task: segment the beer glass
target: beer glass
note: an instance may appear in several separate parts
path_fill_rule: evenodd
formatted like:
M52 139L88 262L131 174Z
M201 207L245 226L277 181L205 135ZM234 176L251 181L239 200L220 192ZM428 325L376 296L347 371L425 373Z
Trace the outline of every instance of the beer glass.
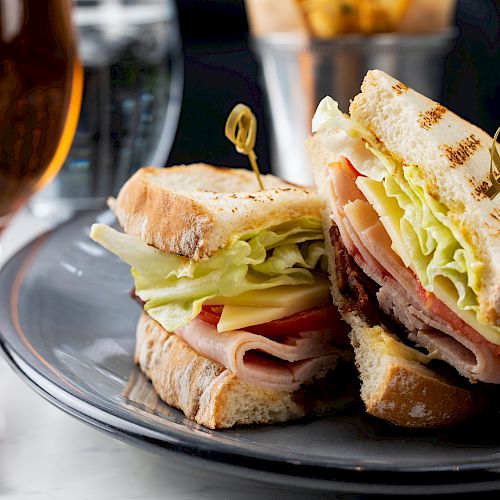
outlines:
M37 191L51 180L61 168L71 145L78 121L82 91L83 72L78 58L74 33L71 20L71 0L0 0L0 234L12 215Z

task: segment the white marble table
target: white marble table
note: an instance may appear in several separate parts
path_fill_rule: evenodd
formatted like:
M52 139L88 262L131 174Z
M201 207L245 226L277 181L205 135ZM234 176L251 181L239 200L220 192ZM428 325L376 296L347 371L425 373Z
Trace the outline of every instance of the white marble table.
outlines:
M326 494L286 490L263 484L216 476L170 463L167 459L123 443L99 432L67 415L44 400L26 385L10 368L0 356L0 498L11 500L28 499L32 500L129 499L244 499L333 498ZM18 248L51 225L51 220L37 219L24 212L17 216L2 241L2 259L6 258Z

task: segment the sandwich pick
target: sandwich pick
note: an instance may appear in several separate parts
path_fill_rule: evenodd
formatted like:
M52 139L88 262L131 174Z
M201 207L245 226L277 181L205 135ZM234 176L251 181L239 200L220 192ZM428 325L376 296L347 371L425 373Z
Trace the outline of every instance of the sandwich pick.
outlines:
M500 156L498 152L497 146L497 142L500 132L500 126L496 132L490 149L490 153L491 157L490 162L490 179L491 185L486 193L488 197L492 200L500 193L500 183L497 179L497 177L500 177Z
M260 190L264 190L264 187L256 160L256 156L254 149L256 140L257 124L255 116L249 107L243 104L239 103L233 109L228 117L225 128L225 135L235 146L238 153L244 154L248 156L250 163L259 183Z

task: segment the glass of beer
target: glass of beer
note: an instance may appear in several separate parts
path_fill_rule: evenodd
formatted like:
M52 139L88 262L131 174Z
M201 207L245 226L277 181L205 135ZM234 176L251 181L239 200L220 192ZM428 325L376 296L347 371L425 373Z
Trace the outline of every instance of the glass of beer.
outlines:
M0 0L0 234L12 215L38 190L56 175L63 163L70 148L78 120L82 90L83 72L78 58L76 41L71 19L71 0Z

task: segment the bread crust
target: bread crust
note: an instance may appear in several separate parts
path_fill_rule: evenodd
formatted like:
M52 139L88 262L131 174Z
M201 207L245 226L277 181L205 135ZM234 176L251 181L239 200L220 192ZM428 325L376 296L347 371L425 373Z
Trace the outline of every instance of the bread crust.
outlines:
M466 389L451 385L440 379L429 370L428 374L422 372L418 365L403 366L399 360L395 360L387 368L386 376L379 393L373 395L366 403L366 409L368 413L398 426L414 428L440 428L454 426L463 422L477 414L484 406L484 401L480 401L474 397L472 392Z
M300 418L307 414L322 415L342 407L353 399L349 394L336 398L321 400L307 400L302 389L294 393L266 389L251 385L241 381L232 372L221 365L198 354L174 334L169 333L144 312L138 322L136 333L136 346L134 360L139 366L141 370L151 381L156 392L164 402L181 410L189 418L200 424L213 429L230 427L241 424L267 424Z
M361 88L362 92L353 99L350 108L351 116L370 130L381 142L381 146L403 164L416 165L421 172L428 191L434 198L444 204L448 210L447 216L460 228L461 237L473 247L477 258L484 265L480 278L478 298L480 320L490 324L500 326L500 196L492 200L486 195L490 182L490 157L489 148L494 140L487 133L461 118L438 103L434 102L381 71L375 70L367 73Z
M317 216L323 204L314 190L303 188L286 182L271 175L262 176L266 190L260 192L253 172L240 169L229 169L200 164L161 169L150 167L140 169L124 185L112 206L120 224L127 233L138 237L162 251L186 256L194 260L204 260L216 251L228 245L236 235L277 225L301 216Z
M387 344L378 342L381 337L390 335L382 326L370 327L357 317L353 322L352 341L355 348L356 363L364 383L361 392L368 413L398 426L417 428L438 428L454 426L469 419L485 408L486 400L480 391L470 388L460 387L452 384L435 372L420 363L398 356L381 348Z

